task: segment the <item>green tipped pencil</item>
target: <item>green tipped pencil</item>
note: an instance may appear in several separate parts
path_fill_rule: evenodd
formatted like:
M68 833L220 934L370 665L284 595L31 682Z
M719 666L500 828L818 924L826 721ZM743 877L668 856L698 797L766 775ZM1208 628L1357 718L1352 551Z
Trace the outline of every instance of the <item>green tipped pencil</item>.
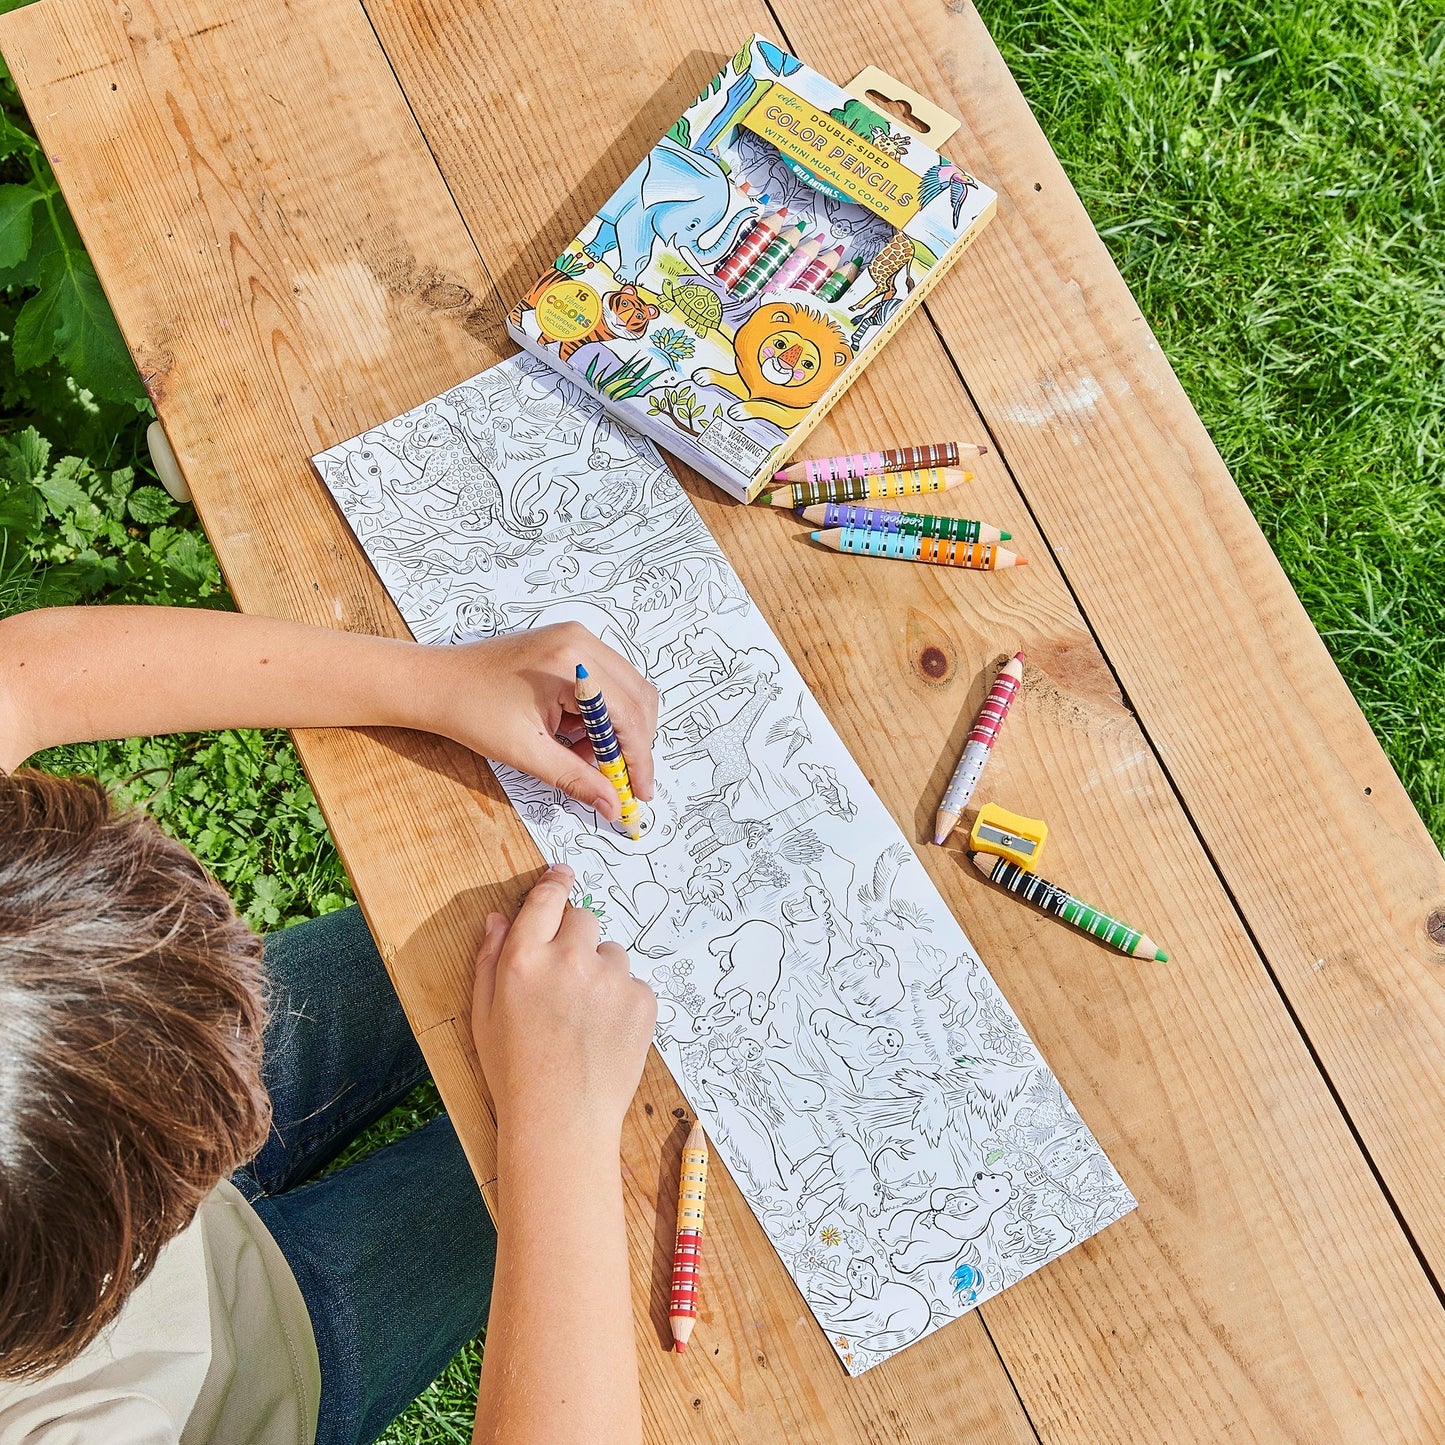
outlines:
M1168 955L1149 937L1119 920L1085 903L1065 890L1019 867L1007 858L975 851L970 856L976 868L990 881L1127 955L1162 962L1168 962Z
M822 528L851 527L910 535L928 536L963 542L995 543L1011 539L1011 533L986 523L974 520L842 503L829 502L798 508L798 515Z

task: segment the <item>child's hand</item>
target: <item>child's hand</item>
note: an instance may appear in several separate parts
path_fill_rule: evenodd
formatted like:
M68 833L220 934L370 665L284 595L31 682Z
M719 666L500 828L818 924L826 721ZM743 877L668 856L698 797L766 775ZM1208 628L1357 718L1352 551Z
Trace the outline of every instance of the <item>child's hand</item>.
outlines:
M598 682L626 760L633 790L643 801L653 797L652 742L658 715L658 691L622 657L577 623L563 623L437 651L445 670L439 704L447 725L438 729L481 754L507 764L556 787L615 822L622 812L616 791L595 767L575 701L576 667L580 662Z
M473 1035L503 1131L521 1126L545 1149L549 1140L594 1139L615 1152L625 1112L637 1087L656 1020L656 999L648 984L629 975L627 953L615 943L599 943L599 923L591 912L567 904L574 873L560 865L547 871L526 898L514 923L492 913L478 957L473 1008Z

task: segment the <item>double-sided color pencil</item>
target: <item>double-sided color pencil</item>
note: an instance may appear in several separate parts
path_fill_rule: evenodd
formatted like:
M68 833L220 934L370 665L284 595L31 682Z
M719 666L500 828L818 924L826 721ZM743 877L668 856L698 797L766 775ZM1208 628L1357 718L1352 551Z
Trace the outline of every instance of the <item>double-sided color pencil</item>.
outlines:
M765 294L782 291L796 286L803 273L808 270L817 257L823 237L819 236L804 239L785 260L764 287Z
M860 273L861 268L855 260L844 263L822 284L817 293L819 300L826 302L834 302L840 299Z
M841 503L918 496L947 490L952 486L972 479L973 474L952 468L936 468L927 470L881 473L833 481L794 482L761 495L760 500L772 506L797 508L830 502Z
M840 263L843 254L841 244L818 255L798 279L794 286L795 290L807 294L818 294Z
M782 206L777 211L766 214L751 224L743 237L713 274L729 290L738 283L753 264L759 258L782 229L789 208Z
M783 231L768 243L766 247L733 287L733 293L736 299L748 299L759 293L787 259L803 237L804 229L801 224L796 224Z
M799 508L798 513L802 518L824 528L850 527L933 536L965 542L996 542L1011 539L1011 533L975 520L893 510L850 503L829 502Z
M1007 549L991 543L966 543L930 536L845 527L812 532L812 539L833 550L854 555L873 556L926 564L980 570L994 570L1025 565L1028 560Z
M675 1252L671 1279L669 1316L675 1351L684 1352L697 1318L700 1280L700 1268L709 1157L707 1143L701 1122L697 1120L692 1127L684 1146L680 1175Z
M1137 930L1091 906L1056 885L1020 868L1010 860L991 854L976 852L971 855L973 863L984 876L1007 891L1048 912L1129 956L1167 962L1168 956L1154 941Z
M935 845L942 845L959 821L976 787L996 741L1011 704L1019 689L1023 674L1023 655L1020 651L1004 665L997 675L974 723L936 814L934 838Z
M575 693L583 723L599 769L613 785L621 804L620 825L630 838L637 840L641 835L641 805L632 792L627 767L606 706L598 686L589 676L585 666L579 664L576 669L576 684Z
M985 444L949 441L916 446L842 455L794 463L775 473L775 479L787 482L818 482L868 476L876 473L937 467L957 467L964 456L983 456L989 451Z

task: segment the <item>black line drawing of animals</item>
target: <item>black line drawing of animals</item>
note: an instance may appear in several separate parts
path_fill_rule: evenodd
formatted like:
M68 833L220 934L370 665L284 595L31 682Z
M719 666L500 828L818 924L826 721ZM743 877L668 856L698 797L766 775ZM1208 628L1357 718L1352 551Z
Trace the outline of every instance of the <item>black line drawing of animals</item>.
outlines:
M475 456L459 430L431 404L427 405L412 431L399 442L404 459L421 472L418 478L408 483L398 479L394 489L401 494L451 492L455 497L450 509L440 510L423 505L427 514L440 522L464 517L483 527L495 522L516 537L529 541L541 534L542 524L527 525L508 514L502 489L494 473Z
M698 1065L696 1077L699 1087L713 1088L718 1087L726 1090L741 1100L743 1087L738 1076L755 1073L757 1062L763 1051L763 1045L755 1039L743 1037L730 1042L709 1041L706 1054Z
M889 1012L904 1001L905 992L898 953L888 945L864 941L856 951L838 961L830 971L830 982L845 1008L850 1005L870 1020Z
M896 1057L903 1045L903 1035L896 1029L879 1025L864 1025L831 1010L819 1009L810 1014L809 1023L814 1032L827 1043L832 1052L847 1068L856 1090L861 1092L863 1083L876 1068Z
M880 1176L880 1170L892 1167L891 1154L901 1164L911 1156L908 1144L886 1144L870 1156L859 1142L850 1136L844 1135L796 1160L793 1171L801 1176L807 1191L802 1203L812 1229L827 1215L840 1212L877 1217L889 1201L889 1187Z
M904 1209L893 1216L884 1232L896 1245L889 1259L893 1269L908 1275L932 1264L951 1264L965 1253L967 1247L984 1234L993 1218L1013 1197L1013 1184L1007 1175L978 1171L968 1185L958 1188L937 1188L931 1193L928 1210Z
M765 742L771 744L787 741L788 745L783 761L783 767L787 766L800 748L812 740L803 717L804 694L800 693L794 712L773 722L766 735Z
M718 798L689 810L683 831L690 837L699 831L704 835L689 845L689 852L695 859L705 859L722 848L740 843L754 848L768 832L768 826L761 821L734 819L727 803Z
M1064 1251L1075 1239L1074 1231L1056 1214L1024 1215L1004 1226L1003 1233L1005 1240L998 1252L1005 1257L1016 1257L1026 1266L1040 1263Z
M551 598L507 601L499 604L489 595L475 594L458 604L453 641L496 636L523 630L543 622L569 620L578 622L620 652L640 670L646 672L646 659L632 640L636 630L635 617L614 602L595 601L588 595L575 593Z
M464 384L444 394L443 399L458 413L461 429L479 458L491 468L509 472L517 462L534 462L545 456L548 427L535 425L517 410L510 386L484 390Z
M729 1013L735 1016L744 1012L755 1025L763 1023L771 1006L773 996L781 980L781 965L786 949L784 935L776 925L761 919L749 919L729 934L711 941L707 950L715 965L715 975L707 989L700 980L698 986L705 998L710 991L718 1003L707 1011L713 1015Z
M894 900L894 890L901 871L913 854L905 843L897 842L884 849L875 862L871 880L858 886L857 895L860 902L878 918L900 927L920 927L926 920L921 910L909 900Z
M736 804L738 791L754 767L747 751L748 737L766 709L780 694L780 690L770 677L759 676L754 680L752 696L729 721L699 734L682 747L672 751L669 760L675 766L682 766L691 761L706 758L712 767L710 790L693 800L699 802L709 797L720 800L731 806Z
M826 1101L826 1090L815 1079L802 1077L776 1059L770 1058L764 1061L775 1089L794 1114L803 1115L820 1109Z
M707 1035L711 1027L710 1021L700 1015L693 1015L674 1000L659 996L657 1019L654 1035L659 1047L694 1044Z
M712 1101L715 1120L713 1131L714 1141L725 1147L728 1166L747 1175L751 1193L756 1196L771 1188L787 1193L789 1186L784 1177L774 1142L773 1132L760 1117L728 1090L715 1085L704 1090Z
M899 1280L884 1279L874 1261L857 1256L847 1265L847 1289L829 1283L823 1275L810 1282L808 1301L831 1334L843 1335L857 1348L883 1353L899 1350L922 1336L933 1322L930 1301L917 1289Z

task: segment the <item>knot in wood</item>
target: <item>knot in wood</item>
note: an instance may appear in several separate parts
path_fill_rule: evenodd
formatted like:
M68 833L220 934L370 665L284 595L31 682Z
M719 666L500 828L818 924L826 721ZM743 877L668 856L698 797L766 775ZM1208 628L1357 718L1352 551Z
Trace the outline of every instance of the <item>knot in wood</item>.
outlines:
M940 646L930 645L923 648L919 654L917 664L919 672L929 681L937 683L943 681L951 670L950 658Z
M1438 945L1445 946L1445 909L1437 908L1430 913L1426 921L1426 930L1431 940Z

